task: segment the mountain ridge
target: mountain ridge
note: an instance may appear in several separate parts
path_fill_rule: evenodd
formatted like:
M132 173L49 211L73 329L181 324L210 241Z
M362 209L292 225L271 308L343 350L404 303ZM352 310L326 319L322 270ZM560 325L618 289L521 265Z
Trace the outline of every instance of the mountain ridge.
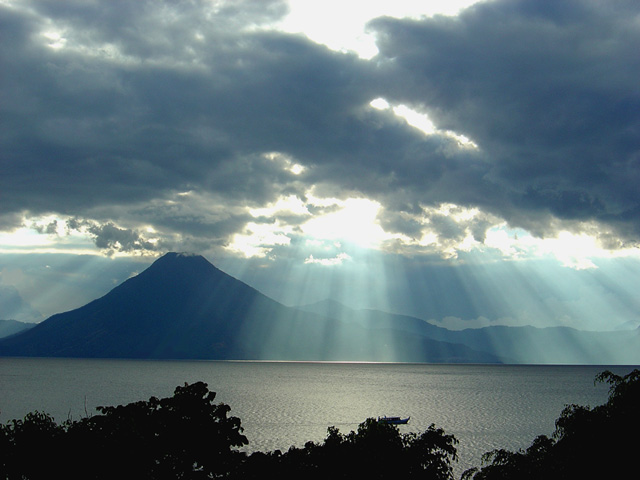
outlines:
M496 363L502 361L501 357L462 345L415 335L400 329L380 329L374 332L360 325L285 306L220 270L200 255L170 252L159 258L144 271L120 284L104 295L75 310L54 315L25 332L0 340L0 355L126 358L160 358L309 360Z
M425 320L415 317L369 309L353 309L335 300L327 299L315 303L299 306L298 308L320 314L333 315L342 320L349 318L368 329L383 328L400 329L414 334L423 335L434 340L462 344L474 349L497 355L507 363L586 364L622 364L635 365L640 364L640 327L633 330L592 332L579 330L572 327L562 326L537 327L533 326L492 326L459 330L451 330L432 324Z

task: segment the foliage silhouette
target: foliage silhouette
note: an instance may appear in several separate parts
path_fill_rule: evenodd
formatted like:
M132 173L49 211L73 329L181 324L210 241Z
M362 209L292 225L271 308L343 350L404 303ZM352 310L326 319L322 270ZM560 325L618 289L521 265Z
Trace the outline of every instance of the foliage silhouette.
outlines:
M280 452L247 454L236 449L247 444L239 419L227 416L231 408L224 404L214 405L215 393L209 391L206 384L200 382L176 388L173 396L165 399L152 398L122 406L97 408L100 414L57 425L49 415L36 412L27 415L24 420L14 420L0 427L0 479L41 479L59 476L71 479L135 478L140 479L196 479L215 478L248 479L276 475L281 479L294 478L357 478L364 475L369 478L387 478L401 474L404 478L452 479L451 461L456 459L455 438L432 426L422 434L400 434L397 427L368 419L354 432L344 435L331 426L323 443L308 442L303 448L292 447L284 455Z
M214 404L215 393L210 391L204 382L177 387L172 397L161 399L156 398L115 407L98 407L99 414L57 425L51 416L37 411L0 426L0 479L41 479L62 476L69 479L135 478L140 479L192 479L223 478L248 480L273 476L282 479L391 478L441 480L453 478L452 462L457 461L456 438L433 425L423 432L400 434L398 427L368 419L348 434L342 434L336 427L330 427L323 442L307 442L302 448L292 447L287 451L245 453L238 449L248 443L238 418L228 416L230 409L226 404ZM635 469L635 444L628 439L640 427L640 414L637 406L640 399L640 369L621 377L604 370L595 380L610 383L609 400L596 408L572 405L566 407L556 422L556 429L552 437L538 436L527 449L515 452L499 449L485 454L482 468L469 469L462 476L463 480L603 478L623 477Z
M243 465L240 478L247 479L264 478L266 472L273 473L277 479L324 479L357 478L376 479L397 478L410 479L415 478L441 480L453 478L451 462L457 459L456 447L457 441L452 435L446 435L442 429L437 429L432 425L420 435L414 433L400 434L398 427L369 418L358 427L357 431L342 435L336 427L330 427L323 443L307 442L303 448L292 447L284 454L278 451L268 454L258 452L251 455Z
M618 376L609 371L602 372L596 377L595 382L606 382L610 384L609 397L605 404L592 408L576 405L567 405L556 422L556 428L552 438L543 435L536 438L528 449L515 452L501 449L485 453L483 460L484 467L471 469L463 473L462 480L535 479L611 478L627 478L631 472L637 472L635 457L638 448L633 440L640 426L640 411L638 407L640 398L640 370L636 369L624 376Z
M0 478L13 479L30 479L49 478L51 470L59 460L59 446L65 431L64 427L57 425L52 417L45 413L36 411L27 414L23 420L12 420L6 425L0 427Z
M3 427L0 435L2 447L1 478L26 478L31 479L52 478L58 475L68 478L99 479L106 478L167 479L188 479L213 478L226 475L243 454L232 448L248 444L237 417L227 417L230 408L224 404L214 404L215 393L209 391L205 383L199 382L176 388L173 397L162 399L152 398L122 406L97 408L101 415L87 417L75 422L68 421L58 427L50 417L42 414L28 414L24 421L13 421Z

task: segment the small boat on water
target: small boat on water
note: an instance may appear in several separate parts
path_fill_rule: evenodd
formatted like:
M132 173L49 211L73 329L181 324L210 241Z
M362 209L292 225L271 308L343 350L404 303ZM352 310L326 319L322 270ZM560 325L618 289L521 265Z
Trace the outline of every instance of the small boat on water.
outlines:
M397 417L381 416L383 417L378 417L378 422L382 423L398 425L399 424L407 424L410 418L410 417L405 418Z

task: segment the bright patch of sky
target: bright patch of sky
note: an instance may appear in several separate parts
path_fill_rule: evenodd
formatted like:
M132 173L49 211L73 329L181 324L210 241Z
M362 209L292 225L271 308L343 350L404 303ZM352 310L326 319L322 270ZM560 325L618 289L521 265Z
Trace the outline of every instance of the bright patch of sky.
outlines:
M334 198L318 198L309 193L306 203L296 196L283 197L273 205L248 210L254 218L276 218L275 222L259 224L254 222L248 224L245 233L235 235L233 241L228 248L247 257L258 256L265 257L274 246L289 245L291 236L302 235L306 240L307 245L330 245L332 249L341 247L342 242L360 248L379 248L384 242L396 237L384 231L377 221L377 217L380 207L380 203L364 198L349 198L345 200ZM313 259L312 255L307 258L306 263L318 263L324 265L338 265L350 256L342 252L330 260ZM291 215L301 219L296 228L277 219ZM331 212L319 215L312 215L309 208L321 208Z
M377 224L376 219L380 205L376 202L361 198L353 198L343 201L335 199L335 205L340 209L335 212L312 218L300 227L304 234L315 239L333 241L345 241L361 247L374 248L381 244L389 235Z
M578 233L567 231L562 231L552 238L539 239L520 229L510 229L505 225L501 225L488 230L484 245L499 251L508 259L520 259L540 257L552 257L558 260L563 266L579 270L597 268L594 259L601 258L633 257L640 258L639 250L635 248L616 250L604 249L594 236L582 232Z
M81 254L97 254L94 243L83 233L70 231L65 228L65 220L52 215L44 217L26 220L24 225L10 232L0 231L0 253L16 254L21 253L58 253Z
M454 15L464 8L477 2L479 0L437 0L433 1L395 0L391 2L384 0L352 1L329 0L320 2L312 2L305 0L289 0L290 14L276 26L286 32L303 34L314 41L335 50L356 53L363 58L371 58L378 53L374 37L367 32L366 25L371 19L382 16L389 16L397 18L416 18L435 15Z
M449 136L455 139L461 147L468 148L479 148L474 142L465 136L448 130L440 130L431 120L427 114L421 113L414 110L405 105L391 106L384 98L378 98L371 101L370 105L375 108L381 110L391 109L394 114L405 119L407 123L420 130L427 135L439 134Z

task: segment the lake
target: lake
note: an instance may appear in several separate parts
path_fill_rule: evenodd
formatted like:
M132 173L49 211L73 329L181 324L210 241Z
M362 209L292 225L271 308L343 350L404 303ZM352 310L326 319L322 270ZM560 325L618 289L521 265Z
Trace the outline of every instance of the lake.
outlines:
M412 417L408 425L399 427L401 432L422 432L432 423L458 438L459 461L455 471L457 476L466 468L480 465L481 454L496 448L518 449L528 447L538 434L552 435L554 424L566 404L595 406L607 401L608 384L594 384L595 375L606 369L623 376L634 368L625 366L471 365L213 361L153 361L21 358L0 358L0 421L4 423L34 410L50 413L58 421L96 414L95 407L124 404L149 398L171 396L176 386L203 380L217 393L216 401L230 405L232 415L240 418L249 443L248 450L270 451L303 445L307 441L323 441L329 426L336 426L343 434L353 430L366 418L386 415Z

